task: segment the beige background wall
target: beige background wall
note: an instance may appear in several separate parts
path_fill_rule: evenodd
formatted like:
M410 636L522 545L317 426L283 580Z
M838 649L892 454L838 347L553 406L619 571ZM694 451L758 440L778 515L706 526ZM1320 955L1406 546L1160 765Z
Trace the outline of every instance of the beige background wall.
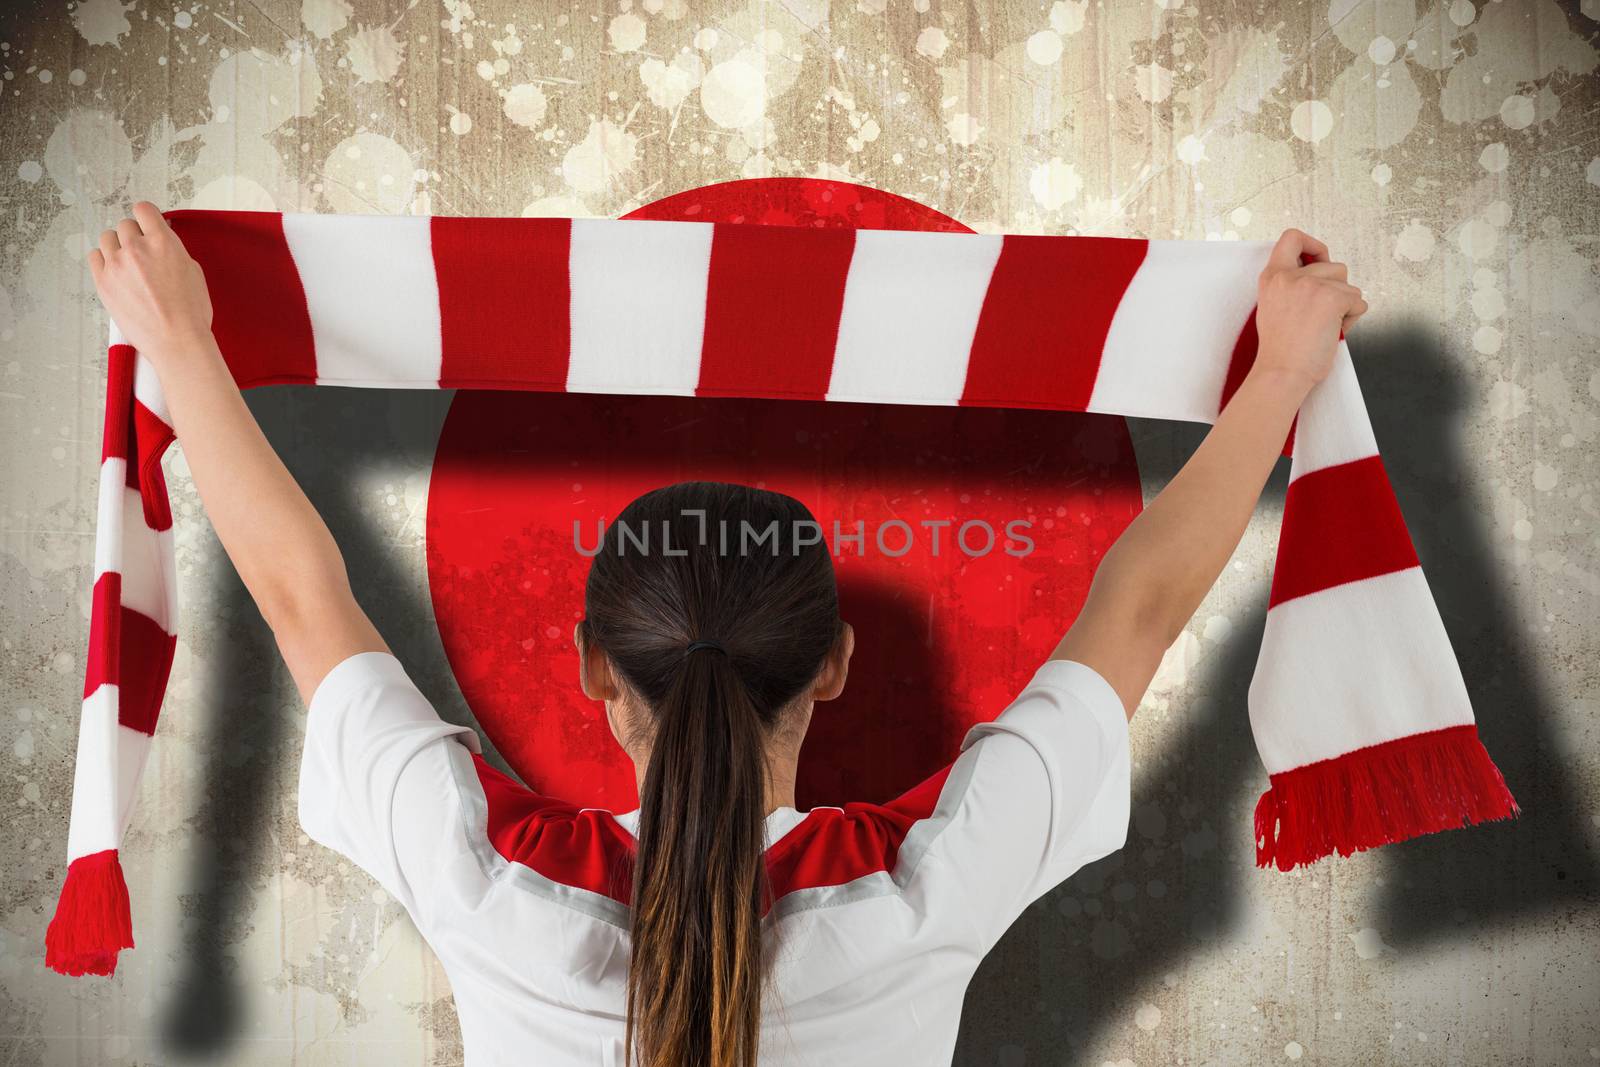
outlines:
M1248 814L1264 779L1243 716L1281 501L1281 470L1233 567L1173 651L1136 725L1136 814L1128 848L1039 902L987 961L969 993L961 1064L1570 1064L1600 1061L1600 926L1594 855L1600 835L1600 560L1596 492L1600 476L1600 95L1596 75L1600 4L1538 0L1106 0L1015 3L619 0L570 8L508 0L194 0L77 0L0 14L0 673L0 1063L450 1064L461 1058L448 987L401 911L366 878L299 834L293 792L302 715L173 455L184 626L166 717L128 841L138 946L113 980L67 980L42 969L40 942L61 873L86 630L105 327L81 257L135 196L165 205L383 213L613 215L678 189L746 175L851 177L925 201L985 230L1223 239L1271 237L1291 222L1327 238L1375 307L1350 340L1382 448L1476 700L1485 738L1527 811L1520 823L1457 833L1281 876L1253 869ZM449 713L463 715L428 619L420 547L425 464L448 396L408 396L360 410L335 398L268 389L251 402L349 545L376 611ZM1149 494L1199 440L1197 427L1134 426ZM332 448L307 440L306 424L340 426Z

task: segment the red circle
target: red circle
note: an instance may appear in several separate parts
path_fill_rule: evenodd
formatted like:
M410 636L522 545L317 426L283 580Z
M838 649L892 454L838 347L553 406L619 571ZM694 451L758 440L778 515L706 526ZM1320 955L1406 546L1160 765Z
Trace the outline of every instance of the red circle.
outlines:
M1081 607L1095 564L1142 505L1137 468L1124 420L1072 413L756 400L461 391L451 403L432 468L426 532L430 592L446 654L469 706L508 765L534 789L584 805L622 810L636 805L632 766L610 736L603 710L580 693L571 630L581 616L583 583L597 527L645 490L690 477L761 485L797 496L813 510L835 550L843 615L857 630L857 650L844 696L817 707L802 755L796 797L800 807L891 798L952 759L969 725L997 715L1056 642ZM799 178L726 183L673 195L627 217L871 228L966 230L958 222L905 198L849 184Z

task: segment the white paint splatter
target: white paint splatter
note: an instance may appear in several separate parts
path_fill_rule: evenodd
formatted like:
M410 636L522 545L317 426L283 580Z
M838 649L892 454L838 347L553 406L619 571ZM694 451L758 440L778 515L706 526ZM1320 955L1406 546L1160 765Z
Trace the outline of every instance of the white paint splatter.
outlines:
M525 45L514 24L507 24L504 38L491 41L491 45L502 57L520 55ZM509 65L502 59L496 61L496 66L502 73L509 69Z
M517 125L535 130L543 121L547 112L548 103L543 92L539 86L529 83L522 83L509 87L503 98L503 110L508 119Z
M1509 128L1515 130L1525 129L1534 122L1536 113L1534 100L1528 96L1514 95L1506 98L1500 107L1500 116L1503 123Z
M1392 168L1387 164L1381 162L1375 165L1371 173L1371 177L1375 184L1381 187L1387 186L1391 182L1393 175Z
M647 59L640 65L639 74L651 103L668 110L676 110L699 84L704 76L704 64L699 56L691 52L680 52L669 65L656 58Z
M73 9L70 17L77 32L91 45L109 44L119 46L121 36L131 32L131 25L125 13L134 7L133 3L124 4L117 0L82 0Z
M405 43L396 37L391 27L384 25L359 27L346 44L346 59L352 72L360 83L378 83L387 81L398 72L405 56Z
M405 148L387 136L369 131L352 135L334 146L324 164L322 185L324 194L334 211L348 213L402 214L406 211L412 199L417 163Z
M1503 293L1498 288L1485 288L1475 291L1471 299L1471 305L1476 316L1481 320L1492 321L1503 316L1506 310L1506 301Z
M944 55L950 44L950 39L943 29L936 27L927 27L920 31L916 40L915 48L918 53L928 58L937 59Z
M770 118L764 118L740 130L741 137L751 148L760 149L776 144L777 139L776 126Z
M1042 66L1052 65L1061 57L1063 45L1060 35L1052 30L1042 30L1029 37L1026 43L1026 53L1031 61Z
M303 0L301 10L301 22L310 33L317 38L326 40L345 28L348 24L353 13L352 5L347 0Z
M1327 21L1334 34L1347 49L1358 54L1366 48L1374 35L1381 35L1396 41L1405 41L1410 37L1417 21L1415 6L1402 0L1332 0L1320 6L1327 8Z
M1053 158L1047 162L1034 168L1031 173L1029 183L1030 192L1036 201L1047 211L1055 211L1077 198L1083 186L1083 181L1073 165L1058 158Z
M1284 1054L1286 1058L1292 1061L1297 1061L1303 1056L1304 1050L1300 1043L1296 1041L1289 1041L1284 1048Z
M1560 99L1541 88L1538 102L1514 103L1505 95L1508 88L1543 81L1551 74L1561 70L1574 78L1591 73L1600 61L1600 53L1571 26L1552 0L1543 0L1538 4L1525 0L1521 3L1489 3L1479 9L1474 30L1476 47L1451 65L1438 101L1445 121L1456 123L1475 122L1498 115L1507 126L1519 130L1537 118L1549 120Z
M642 19L628 11L614 17L609 24L607 32L612 47L617 51L623 53L632 52L642 47L646 39L646 23Z
M771 177L775 171L770 159L762 152L757 152L746 160L741 169L741 177L752 179L759 178Z
M609 120L591 121L586 138L566 152L561 168L563 177L567 184L578 193L598 193L604 191L614 179L629 170L636 160L637 137Z
M29 160L20 164L17 171L19 179L30 184L38 182L43 175L43 166L37 161Z
M1505 144L1497 142L1485 147L1480 154L1479 161L1481 166L1487 171L1493 173L1503 172L1507 169L1510 159L1509 150Z
M1457 244L1461 251L1473 260L1481 260L1492 254L1497 246L1499 237L1497 230L1490 222L1484 219L1472 219L1463 224L1457 234Z
M1324 139L1332 132L1334 121L1334 114L1327 104L1319 100L1309 100L1300 103L1293 110L1290 123L1292 133L1298 138L1309 143L1315 143Z
M1220 90L1216 93L1217 109L1210 124L1214 130L1245 115L1251 116L1260 114L1264 101L1277 95L1278 86L1290 68L1292 60L1276 34L1255 30L1242 30L1236 50L1236 64Z
M1372 928L1363 928L1355 933L1346 935L1353 945L1359 958L1368 960L1377 958L1386 952L1394 952L1393 948L1385 943L1377 930Z
M309 51L281 57L252 50L234 54L222 60L213 71L208 88L208 99L219 121L230 115L243 133L256 136L269 133L293 117L313 115L321 97L322 81Z
M1189 679L1194 667L1198 664L1201 649L1198 640L1192 632L1185 628L1166 650L1149 688L1151 692L1159 695L1169 693L1184 686Z
M947 131L952 141L961 146L970 146L976 143L984 129L975 116L968 113L963 112L952 115L946 124Z
M1088 0L1057 0L1052 4L1048 17L1051 28L1061 35L1071 35L1082 29L1085 23Z
M1150 1004L1143 1004L1136 1010L1134 1019L1138 1028L1146 1032L1154 1032L1159 1026L1163 1015L1157 1006Z
M1203 139L1193 134L1187 134L1179 142L1176 148L1177 159L1190 166L1196 166L1206 160L1205 144Z
M705 75L700 88L701 105L708 118L719 126L730 129L739 129L760 119L765 113L767 101L767 88L762 70L746 58L747 53L742 52L732 58L716 65Z
M1529 410L1529 404L1527 392L1523 387L1514 382L1502 379L1494 382L1489 388L1487 396L1487 404L1490 414L1498 420L1507 421L1517 418Z
M1173 78L1173 72L1156 62L1135 66L1133 70L1136 90L1142 99L1149 103L1159 103L1165 101L1171 94Z
M61 190L64 197L73 200L102 200L118 192L126 183L133 164L132 145L118 117L107 111L81 109L70 112L56 127L47 142L43 158L44 170Z
M1431 229L1418 220L1412 219L1397 237L1394 254L1397 260L1407 260L1413 262L1423 262L1431 257L1435 244L1435 237Z

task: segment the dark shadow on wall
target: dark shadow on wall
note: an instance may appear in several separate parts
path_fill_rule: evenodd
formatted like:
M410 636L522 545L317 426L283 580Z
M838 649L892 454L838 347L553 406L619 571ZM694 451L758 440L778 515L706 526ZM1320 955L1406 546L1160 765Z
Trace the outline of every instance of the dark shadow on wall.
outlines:
M186 919L173 985L161 991L163 1053L179 1060L213 1062L253 1028L248 1016L248 992L231 953L254 923L273 919L256 914L256 896L281 867L280 842L296 840L298 824L274 826L285 771L297 772L302 734L285 716L304 714L269 630L219 544L212 541L202 570L215 575L216 619L225 620L215 633L193 636L207 663L198 749L205 753L199 793L204 805L192 822L191 865L180 900ZM397 555L381 542L380 526L364 515L376 507L371 488L375 473L392 469L395 483L428 465L451 393L431 391L389 391L379 401L367 390L268 387L246 393L249 407L344 549L352 586L387 642L446 719L470 723L434 630L426 584L400 572ZM182 620L189 626L200 614L186 604Z
M1080 1064L1104 1027L1124 1027L1132 1022L1132 994L1155 976L1176 968L1183 957L1226 939L1242 919L1246 879L1254 874L1249 807L1265 779L1249 730L1246 697L1263 631L1266 589L1259 602L1230 634L1218 657L1202 666L1203 678L1191 686L1192 702L1175 704L1172 714L1183 724L1167 750L1135 752L1135 789L1125 848L1083 869L1024 913L984 960L967 992L955 1065ZM1157 422L1136 429L1146 479L1162 485L1197 447L1208 427ZM1281 500L1287 480L1287 461L1281 461L1263 495Z
M1517 627L1511 592L1492 550L1486 491L1462 434L1473 378L1425 325L1418 325L1359 336L1353 356L1381 452L1474 703L1481 736L1523 809L1522 818L1387 846L1385 883L1369 903L1372 925L1395 947L1448 943L1521 922L1558 920L1596 902L1596 865L1556 739L1553 708L1532 637ZM1186 720L1168 751L1134 755L1147 765L1136 788L1127 847L1082 871L1029 909L987 957L968 991L956 1064L1078 1064L1106 1027L1126 1027L1132 1020L1132 995L1191 952L1203 951L1238 928L1246 878L1275 876L1254 872L1248 812L1265 779L1249 731L1245 703L1264 624L1264 600L1247 627L1237 627L1193 706L1175 712ZM1160 483L1176 471L1206 430L1185 426L1173 438L1187 443L1149 464L1144 474ZM1281 501L1288 465L1281 461L1264 495Z
M1596 860L1556 733L1555 708L1537 634L1520 625L1512 589L1492 549L1491 488L1478 480L1464 431L1477 384L1429 326L1419 323L1364 339L1358 369L1381 451L1471 695L1481 737L1523 811L1518 819L1418 840L1385 851L1388 868L1372 924L1396 947L1454 940L1526 920L1559 920L1577 908L1600 903Z

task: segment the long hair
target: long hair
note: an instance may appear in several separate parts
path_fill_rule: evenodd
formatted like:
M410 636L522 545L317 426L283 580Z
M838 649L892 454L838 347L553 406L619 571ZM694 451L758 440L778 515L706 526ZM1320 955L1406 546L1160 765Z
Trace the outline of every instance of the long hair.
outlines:
M604 651L621 683L649 709L654 724L651 752L640 794L641 813L632 892L632 944L627 990L627 1061L645 1067L755 1067L766 970L760 921L768 896L764 857L767 740L788 707L817 676L841 632L833 565L814 518L804 505L789 496L739 485L691 481L652 491L633 501L607 530L587 578L583 638Z

